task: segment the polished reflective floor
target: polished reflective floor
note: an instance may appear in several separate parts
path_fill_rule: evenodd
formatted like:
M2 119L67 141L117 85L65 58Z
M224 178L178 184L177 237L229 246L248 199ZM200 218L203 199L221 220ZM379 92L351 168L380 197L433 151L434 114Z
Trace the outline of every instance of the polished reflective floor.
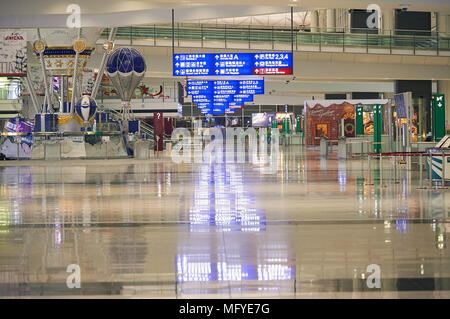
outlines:
M450 190L438 187L422 188L417 166L413 163L411 171L400 167L394 171L394 161L386 158L382 164L361 157L338 161L336 152L330 152L328 159L320 158L318 150L292 146L281 148L275 171L269 171L263 165L230 163L216 164L176 164L167 156L148 160L67 161L53 162L27 161L5 161L0 163L0 297L100 297L127 298L440 298L450 298L450 255L447 234L450 230L450 220L447 205L450 201ZM66 270L70 264L80 265L80 288L69 288L66 282L71 273ZM381 287L374 285L378 277Z

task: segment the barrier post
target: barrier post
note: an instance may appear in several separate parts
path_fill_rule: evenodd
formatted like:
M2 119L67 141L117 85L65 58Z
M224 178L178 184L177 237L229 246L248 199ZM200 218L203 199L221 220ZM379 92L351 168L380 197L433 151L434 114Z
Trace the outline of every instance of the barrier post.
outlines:
M371 156L372 155L368 154L368 183L366 184L370 185L371 183Z
M420 154L419 163L419 172L420 184L420 188L423 188L423 167L422 169L423 161L422 154Z
M429 158L428 168L429 166L429 185L431 190L432 186L432 159L431 152L427 152L428 157L427 161Z
M394 162L394 183L397 183L397 163L396 158L397 157L393 156Z
M323 157L327 157L328 155L328 141L326 136L321 136L320 139L320 156Z
M445 159L446 161L445 151L442 151L442 169L441 184L441 188L445 188L445 165L446 167Z
M381 187L384 185L382 184L383 178L382 161L382 155L381 150L379 154L380 160L379 159L380 171L380 187Z

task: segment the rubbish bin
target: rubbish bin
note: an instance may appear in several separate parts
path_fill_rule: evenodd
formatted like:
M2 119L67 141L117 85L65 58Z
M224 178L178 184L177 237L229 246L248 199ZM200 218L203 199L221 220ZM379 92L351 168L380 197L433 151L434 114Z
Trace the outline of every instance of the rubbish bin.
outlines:
M326 136L320 136L320 156L327 157L328 155L328 141Z
M338 140L338 158L341 159L346 159L347 157L347 148L346 137L340 137Z

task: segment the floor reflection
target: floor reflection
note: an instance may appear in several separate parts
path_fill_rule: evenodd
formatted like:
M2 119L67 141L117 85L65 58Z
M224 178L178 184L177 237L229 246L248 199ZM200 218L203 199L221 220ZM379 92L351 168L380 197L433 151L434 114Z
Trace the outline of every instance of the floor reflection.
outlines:
M448 207L450 192L444 189L418 189L419 181L417 172L400 169L394 174L392 164L386 160L382 168L373 162L369 171L368 159L352 158L340 161L332 151L327 158L320 158L318 151L297 147L282 147L276 174L264 173L257 164L175 164L167 158L151 161L104 161L96 163L47 163L37 164L8 162L0 167L0 296L56 296L103 295L183 298L203 296L236 297L268 297L337 296L358 297L360 293L381 293L398 298L402 292L450 292L450 253L446 239L450 228ZM68 289L65 283L68 264L79 264L82 270L82 289ZM379 264L382 272L382 288L375 291L366 286L369 264Z
M263 209L255 209L255 201L251 182L247 180L241 165L221 164L201 166L195 185L193 203L189 215L189 233L195 233L187 237L180 233L176 262L177 284L177 294L184 295L211 293L228 295L238 293L267 290L278 292L282 291L292 293L294 288L295 265L288 263L287 237L273 243L272 247L276 246L276 250L265 244L261 245L253 240L236 241L235 236L223 237L223 233L240 232L250 234L266 231L266 218ZM197 232L215 232L216 234L203 241L196 237ZM269 290L268 281L278 282ZM281 285L279 281L292 281L286 285ZM237 282L239 287L233 287Z

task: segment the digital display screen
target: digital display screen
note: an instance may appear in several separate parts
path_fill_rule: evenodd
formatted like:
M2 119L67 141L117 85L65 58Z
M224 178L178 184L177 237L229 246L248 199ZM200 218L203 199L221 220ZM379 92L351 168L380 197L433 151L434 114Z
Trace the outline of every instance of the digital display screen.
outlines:
M271 125L272 121L274 121L276 117L275 113L253 113L252 116L252 126L255 127L268 127Z

